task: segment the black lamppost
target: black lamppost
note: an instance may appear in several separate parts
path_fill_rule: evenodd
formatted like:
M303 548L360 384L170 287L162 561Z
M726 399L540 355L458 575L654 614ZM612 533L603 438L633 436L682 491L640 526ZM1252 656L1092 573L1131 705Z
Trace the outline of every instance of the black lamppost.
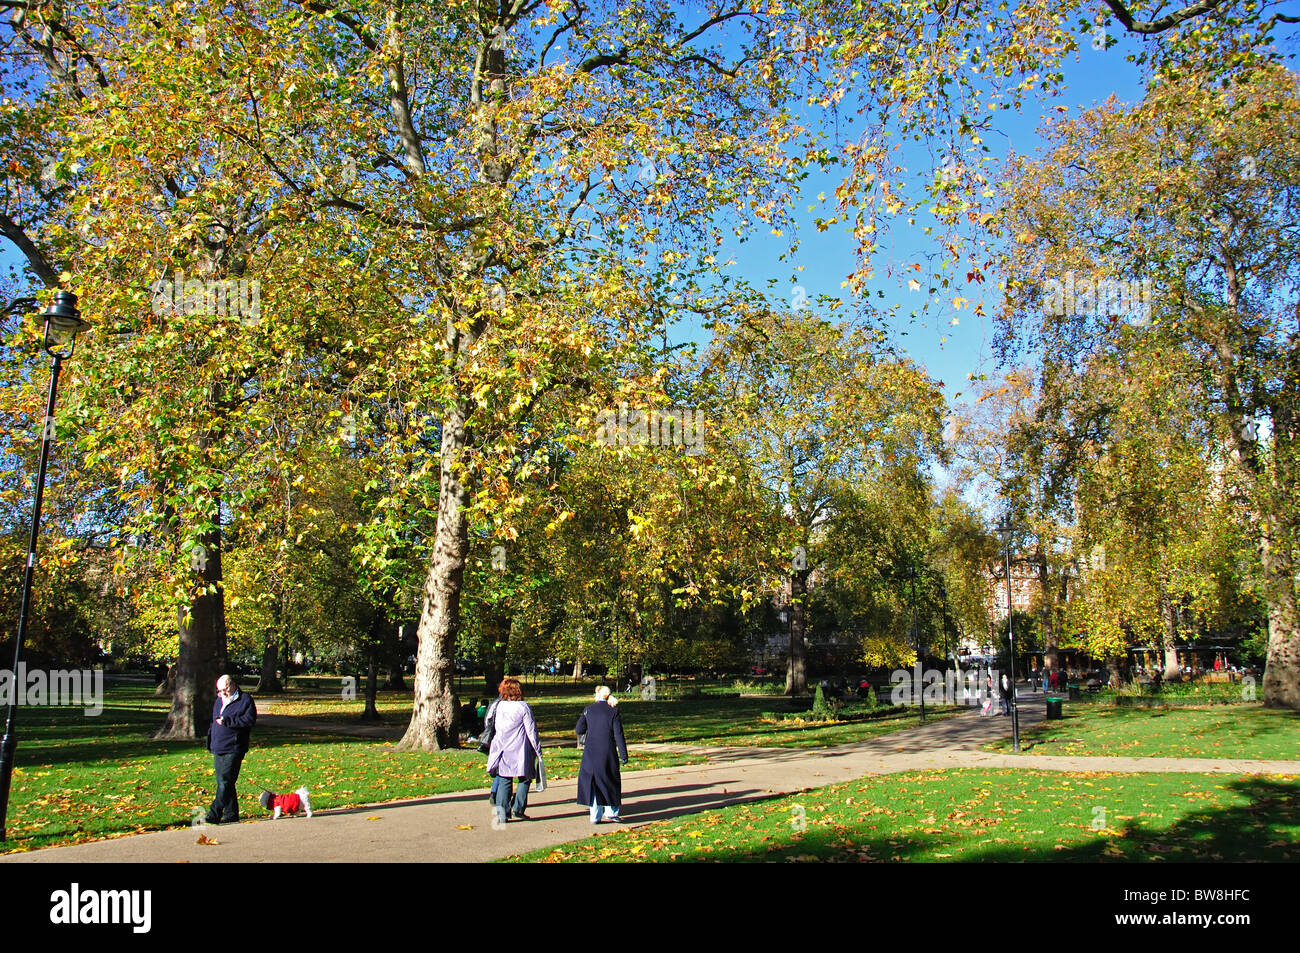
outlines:
M1020 748L1018 726L1018 710L1016 689L1015 652L1012 613L1013 609L1012 596L1012 580L1010 550L1011 535L1015 531L1008 514L1003 517L997 528L998 533L1003 537L1005 549L1005 564L1007 585L1008 635L1010 673L1010 702L1012 719L1013 751L1019 754Z
M50 446L54 437L54 410L62 362L72 356L75 345L75 336L90 326L80 318L76 295L71 292L59 291L50 305L43 313L44 331L43 349L53 360L52 372L42 430L42 441L35 491L32 522L24 574L19 623L15 639L12 672L16 680L28 619L43 496ZM5 840L8 802L17 741L14 732L19 686L15 683L15 689L9 701L3 738L0 742L0 840Z

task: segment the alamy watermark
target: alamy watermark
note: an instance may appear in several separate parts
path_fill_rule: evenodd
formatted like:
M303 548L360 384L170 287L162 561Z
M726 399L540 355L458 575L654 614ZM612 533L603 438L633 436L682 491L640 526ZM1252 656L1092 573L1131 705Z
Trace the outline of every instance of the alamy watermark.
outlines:
M704 423L703 412L697 409L673 407L661 410L640 411L632 409L626 404L620 404L618 410L608 409L600 411L597 416L596 443L605 446L684 446L688 454L697 454L702 450Z
M1243 701L1248 702L1254 702L1256 699L1256 679L1252 676L1248 675L1242 678L1241 689L1241 696Z
M19 661L16 673L8 669L0 670L0 707L15 704L25 706L84 707L86 717L94 717L103 713L104 673L102 668L91 670L28 670L26 663Z
M135 934L149 933L151 928L152 891L148 889L83 889L78 882L72 882L67 890L55 890L50 895L49 922L54 925L128 925Z
M1067 272L1062 280L1052 278L1045 281L1043 311L1053 316L1102 317L1113 315L1131 315L1135 323L1144 325L1150 321L1152 295L1150 279L1134 280L1076 278L1073 272Z
M246 279L214 279L186 278L183 269L177 269L172 280L155 281L152 288L154 314L202 315L216 317L239 317L245 325L257 323L261 314L259 281Z

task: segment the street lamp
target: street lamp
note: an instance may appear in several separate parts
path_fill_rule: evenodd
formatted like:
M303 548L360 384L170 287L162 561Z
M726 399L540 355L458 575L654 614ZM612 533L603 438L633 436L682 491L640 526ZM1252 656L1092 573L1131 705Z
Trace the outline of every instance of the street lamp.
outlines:
M28 619L36 558L36 550L49 452L54 436L54 410L62 362L73 355L76 334L88 329L89 324L81 319L75 293L60 290L41 316L44 321L43 349L53 359L52 372L42 430L42 441L34 500L32 521L25 567L19 621L15 642L12 670L16 679ZM14 732L19 686L15 685L8 706L3 739L0 743L0 840L5 840L8 802L17 741Z
M1012 721L1013 751L1018 754L1020 750L1018 724L1018 711L1016 687L1014 636L1013 629L1012 579L1010 553L1010 542L1014 527L1011 522L1010 515L1006 514L997 527L997 531L1003 538L1005 550L1007 590L1008 631L1010 674L1010 697Z

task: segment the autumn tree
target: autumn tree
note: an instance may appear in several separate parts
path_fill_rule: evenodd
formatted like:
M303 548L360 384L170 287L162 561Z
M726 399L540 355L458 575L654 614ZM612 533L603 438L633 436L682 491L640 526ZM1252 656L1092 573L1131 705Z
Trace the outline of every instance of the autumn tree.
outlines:
M880 335L868 329L834 324L809 312L758 317L719 336L711 360L732 415L727 430L744 450L775 509L773 519L784 525L778 545L791 559L784 570L792 614L786 692L799 695L806 691L804 616L808 578L819 564L824 528L836 513L835 498L867 475L882 475L897 467L918 469L938 450L942 397L924 373L883 346Z
M350 272L347 242L328 228L290 231L321 210L291 182L303 165L269 163L262 143L303 132L292 109L295 64L280 55L283 23L244 11L198 5L171 10L166 20L145 6L28 9L12 20L15 69L37 88L31 96L6 101L11 130L21 123L40 134L18 173L30 179L39 166L45 186L21 200L22 216L8 215L6 233L24 255L32 278L43 284L73 286L96 329L82 348L65 392L65 413L75 429L79 467L97 491L107 485L128 510L114 527L124 564L149 563L153 595L172 604L178 630L179 678L163 736L192 737L205 731L216 676L225 666L227 653L222 552L230 515L253 507L277 482L245 465L268 425L285 420L311 381L325 381L345 338L332 338L341 314L325 303L348 295L329 275ZM303 270L267 269L268 259L281 255Z
M1153 85L1142 103L1128 108L1113 102L1053 129L1043 159L1014 162L1004 224L1010 241L1004 268L1018 280L1004 324L1009 334L1021 332L1045 352L1078 364L1101 351L1146 356L1127 365L1127 373L1157 379L1162 347L1128 342L1149 337L1199 370L1179 381L1209 444L1224 447L1226 489L1245 500L1257 545L1269 620L1269 651L1264 684L1266 705L1300 707L1300 643L1295 572L1297 529L1297 409L1300 405L1300 329L1295 326L1299 277L1294 254L1300 177L1296 75L1283 68L1242 69L1229 84L1196 72Z
M526 485L545 439L590 439L597 409L635 395L609 382L654 372L633 358L669 316L671 272L689 308L703 284L692 277L714 267L727 208L770 222L782 209L768 186L780 184L790 162L782 147L798 132L781 114L782 80L765 52L766 20L746 5L723 5L710 14L690 16L656 5L515 3L394 8L380 3L348 11L313 4L302 16L333 35L328 69L303 94L348 89L358 176L328 182L338 201L385 250L385 266L403 274L395 289L405 302L403 318L386 329L370 354L403 355L397 367L374 359L356 385L378 391L401 382L439 440L436 453L424 456L404 491L428 499L426 488L436 484L437 520L424 589L413 715L403 746L429 748L456 744L452 671L471 528L479 513L505 527L527 500ZM541 415L568 423L554 434L526 433L524 426L548 401L570 409Z
M1055 403L1048 398L1043 380L1052 376L1048 369L1036 376L1031 368L1023 367L1009 371L999 380L981 383L974 390L972 402L955 410L949 435L960 479L1012 521L1015 537L1011 543L1014 557L1032 564L1038 583L1035 599L1044 649L1044 665L1048 670L1059 667L1063 614L1068 597L1069 572L1075 560L1073 540L1075 471L1070 463L1077 449L1074 434L1064 425ZM996 570L1001 567L1001 542L990 555L989 565Z

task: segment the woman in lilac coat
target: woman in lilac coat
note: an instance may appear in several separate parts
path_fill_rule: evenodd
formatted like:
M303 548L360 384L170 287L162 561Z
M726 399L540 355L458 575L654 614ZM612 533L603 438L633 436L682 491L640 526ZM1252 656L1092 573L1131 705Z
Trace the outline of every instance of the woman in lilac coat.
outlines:
M531 707L523 701L522 686L516 678L506 677L499 685L500 700L494 710L495 728L489 753L488 774L498 779L495 804L498 822L504 824L508 817L521 820L527 819L525 812L530 784L536 779L545 784L540 740ZM519 788L514 790L516 780Z

